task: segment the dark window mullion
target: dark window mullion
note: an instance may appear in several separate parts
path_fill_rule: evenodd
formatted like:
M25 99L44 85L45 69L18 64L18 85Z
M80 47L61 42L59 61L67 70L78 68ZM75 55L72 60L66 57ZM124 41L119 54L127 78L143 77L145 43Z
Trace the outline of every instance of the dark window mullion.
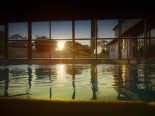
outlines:
M6 23L5 28L5 59L8 59L8 23Z
M74 53L75 45L75 20L72 20L72 40L73 42L72 41L73 45L72 49L73 47L72 51L72 55L73 55L72 59L75 59L75 51Z
M96 41L95 46L96 44L95 48L96 46L95 55L95 59L97 59L97 41L98 33L97 20L95 20L95 33L96 31L95 38L95 43Z
M32 59L32 35L31 37L32 33L32 23L30 22L28 22L28 59Z
M51 38L51 20L49 23L49 33L50 45L50 60L52 58L51 55L52 55L51 52L51 43L52 39Z

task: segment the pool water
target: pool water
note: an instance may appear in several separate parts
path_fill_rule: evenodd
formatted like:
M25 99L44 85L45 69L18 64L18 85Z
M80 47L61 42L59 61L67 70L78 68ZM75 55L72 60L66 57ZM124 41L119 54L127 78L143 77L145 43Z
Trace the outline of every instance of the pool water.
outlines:
M32 65L23 64L25 65L16 65L0 66L0 96L3 97L23 98L32 99L30 98L37 99L58 99L69 100L73 99L80 100L141 100L147 102L151 101L155 101L155 64L143 64L131 65L123 64L119 65L113 64L66 64L40 65L36 64Z

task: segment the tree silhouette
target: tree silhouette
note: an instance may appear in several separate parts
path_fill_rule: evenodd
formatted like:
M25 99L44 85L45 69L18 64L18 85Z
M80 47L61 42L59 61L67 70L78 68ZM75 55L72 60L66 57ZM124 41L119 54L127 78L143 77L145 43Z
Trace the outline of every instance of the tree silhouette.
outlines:
M101 54L108 55L109 55L108 51L109 53L109 48L107 44L108 44L108 41L106 40L100 40L102 41L98 41L97 44L99 46L103 49L102 50Z
M45 36L39 36L41 37L37 37L35 43L35 49L36 47L37 51L41 51L46 52L44 51L49 52L52 50L50 49L55 49L57 45L57 41L55 40L50 40Z
M69 51L71 54L73 49L76 55L84 54L82 55L90 55L92 52L91 48L87 45L82 45L81 43L77 42L74 43L74 50L73 47L73 42L72 41L69 41L65 42L65 50Z
M14 48L23 48L27 47L27 42L23 41L9 41L9 47ZM13 36L12 34L9 38L9 40L27 40L27 37L24 37L19 34L14 34Z
M9 39L14 40L23 40L24 38L24 40L28 38L26 37L24 37L19 34L13 34L15 35L11 35L9 38Z

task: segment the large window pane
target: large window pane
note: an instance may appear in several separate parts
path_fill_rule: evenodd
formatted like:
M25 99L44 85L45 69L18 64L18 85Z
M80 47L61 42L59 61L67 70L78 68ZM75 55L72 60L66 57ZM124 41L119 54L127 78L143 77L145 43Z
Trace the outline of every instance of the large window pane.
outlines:
M47 59L48 58L49 60L51 52L51 46L50 35L49 31L50 33L50 29L49 26L50 28L49 22L32 22L32 41L33 39L32 44L32 58L43 58Z
M44 37L48 39L49 39L49 34L50 36L49 31L49 25L50 27L49 22L32 22L32 39L40 39L40 37Z
M151 41L150 45L151 43L150 48L150 57L153 58L155 57L155 51L154 53L155 47L155 29L154 27L151 31Z
M45 59L43 58L48 59L50 58L51 50L51 41L48 39L37 39L39 40L32 41L32 58L42 58Z
M119 20L97 20L97 27L98 33L97 37L100 38L114 38L115 36L115 31L112 29L117 25L118 21Z
M85 21L87 20L83 21L75 21L75 38L83 39L87 38L91 38L91 21L89 20Z
M28 56L28 41L27 43L28 37L28 23L9 23L8 26L8 35L9 39L8 44L8 58L12 59L21 58L27 58Z
M26 41L8 41L8 58L13 59L23 58L27 58L28 54L28 42Z
M28 38L28 23L9 23L8 26L8 28L9 40L27 40Z
M72 21L52 21L51 24L51 38L54 39L72 39Z
M154 27L151 31L151 37L154 37L155 39L155 29Z
M75 42L75 46L74 44L75 48L74 50L75 56L75 58L95 58L95 47L96 49L95 44L95 40L76 40Z
M55 47L53 48L51 54L51 58L72 58L73 54L72 56L72 47L73 49L72 45L73 47L72 43L73 45L72 40L54 40L52 41L56 41Z
M96 31L95 20L78 20L80 21L75 21L75 41L74 48L75 46L74 50L75 58L96 58L95 54L96 46L96 41L95 39L96 35Z
M4 58L5 52L5 29L4 25L0 25L0 58Z
M118 44L118 40L116 39L99 39L97 42L97 57L100 58L118 58L118 47L119 49Z

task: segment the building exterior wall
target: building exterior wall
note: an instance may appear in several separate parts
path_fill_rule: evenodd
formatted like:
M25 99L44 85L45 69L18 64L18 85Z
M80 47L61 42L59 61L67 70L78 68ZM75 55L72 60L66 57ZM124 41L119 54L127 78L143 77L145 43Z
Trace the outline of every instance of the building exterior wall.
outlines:
M127 43L129 42L125 39L124 38L124 43L122 45L122 51L121 49L122 58L127 58L127 53L128 51L127 47L128 49ZM124 47L123 48L123 46L124 46Z
M119 38L121 42L120 46L121 50L120 49L121 58L135 58L139 57L138 54L138 38L140 37L138 30L137 31L134 27L142 21L144 19L126 19L128 20L124 20L121 24L121 31L120 29L121 33L120 31L121 35L120 34L121 38ZM115 51L111 51L116 53L109 53L111 54L110 57L114 58L114 56L115 58L117 53L117 57L118 59L119 47L119 41L116 41L115 44ZM116 38L120 37L117 35L119 35L119 31L118 31L120 27L118 26L116 26L115 30L114 28L115 32L115 36ZM136 32L137 32L137 35L135 35L135 33L134 34L133 36L133 32ZM128 30L128 34L127 35L125 34ZM130 38L128 39L125 38Z
M129 19L125 20L122 24L121 34L122 33L124 33L130 29L134 26L141 21L143 20L141 19Z

